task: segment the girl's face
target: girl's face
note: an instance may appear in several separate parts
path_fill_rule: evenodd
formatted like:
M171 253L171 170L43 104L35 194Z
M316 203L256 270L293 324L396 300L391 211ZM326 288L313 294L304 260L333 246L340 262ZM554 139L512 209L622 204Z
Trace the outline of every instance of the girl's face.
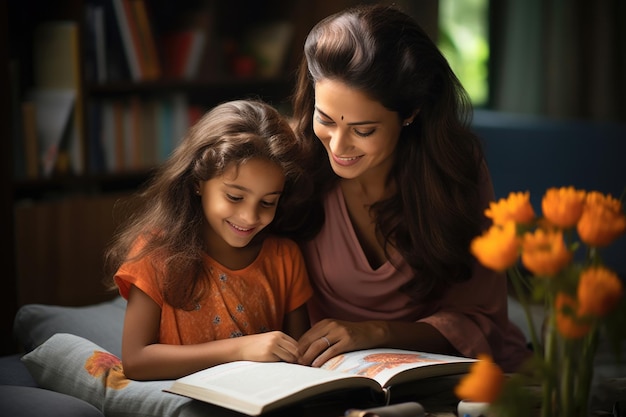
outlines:
M204 214L209 226L206 240L209 247L221 246L224 242L231 247L240 248L245 247L253 238L257 234L273 220L279 199L284 187L285 177L282 170L278 165L264 159L252 159L239 166L232 164L226 169L222 175L200 183L200 192Z
M380 102L373 100L358 90L354 89L339 81L324 79L315 83L315 109L313 117L314 132L327 150L331 165L335 173L344 179L353 179L365 175L375 174L384 178L391 168L403 121L399 119L397 112L386 109Z

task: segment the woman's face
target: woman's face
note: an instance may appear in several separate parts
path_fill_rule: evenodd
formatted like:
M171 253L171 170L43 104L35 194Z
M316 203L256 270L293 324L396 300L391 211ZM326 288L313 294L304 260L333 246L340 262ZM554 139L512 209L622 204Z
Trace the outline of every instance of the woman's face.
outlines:
M391 168L403 121L399 119L398 113L387 109L378 101L373 100L359 90L351 88L342 82L328 79L324 79L315 83L315 109L313 117L314 132L327 150L332 168L337 175L346 179L352 179L371 174L381 175L384 179Z

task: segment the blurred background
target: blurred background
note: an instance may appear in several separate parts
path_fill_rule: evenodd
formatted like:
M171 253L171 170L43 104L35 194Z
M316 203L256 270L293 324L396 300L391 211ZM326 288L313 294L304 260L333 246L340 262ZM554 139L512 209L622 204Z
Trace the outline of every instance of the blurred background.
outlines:
M614 122L626 122L626 29L621 22L626 21L626 2L615 0L592 2L569 0L506 0L500 1L478 0L439 0L439 44L478 107L509 112L540 115L563 119L579 119Z
M16 308L27 303L85 305L114 297L102 285L102 253L124 213L117 205L148 179L153 169L167 157L190 125L207 109L224 100L260 96L288 114L294 75L306 34L318 20L348 6L375 1L337 0L333 1L149 0L8 0L0 3L0 77L3 81L0 99L0 129L1 183L0 234L4 250L0 251L4 287L0 297L0 327L3 353L14 350L11 329ZM415 17L440 47L467 90L477 111L536 116L551 120L591 122L621 126L626 120L626 4L621 0L582 1L550 0L400 0L393 2Z

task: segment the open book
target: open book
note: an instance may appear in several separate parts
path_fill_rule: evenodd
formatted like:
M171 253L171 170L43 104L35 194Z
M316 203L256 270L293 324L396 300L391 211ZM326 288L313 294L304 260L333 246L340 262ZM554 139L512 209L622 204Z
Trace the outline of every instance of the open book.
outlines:
M327 394L338 391L363 389L367 392L379 393L384 402L388 401L386 394L391 386L434 377L465 374L475 359L395 349L370 349L341 354L326 362L321 368L317 368L281 362L261 362L239 361L215 366L178 379L166 391L196 399L250 415L258 415L306 400L322 394Z

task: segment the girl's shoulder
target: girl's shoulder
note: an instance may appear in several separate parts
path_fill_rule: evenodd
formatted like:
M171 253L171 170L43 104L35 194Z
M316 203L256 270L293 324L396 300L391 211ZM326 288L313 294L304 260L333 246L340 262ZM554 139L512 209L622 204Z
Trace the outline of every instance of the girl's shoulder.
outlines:
M261 255L266 256L301 256L301 251L299 245L292 239L285 237L271 235L265 238L261 251Z

